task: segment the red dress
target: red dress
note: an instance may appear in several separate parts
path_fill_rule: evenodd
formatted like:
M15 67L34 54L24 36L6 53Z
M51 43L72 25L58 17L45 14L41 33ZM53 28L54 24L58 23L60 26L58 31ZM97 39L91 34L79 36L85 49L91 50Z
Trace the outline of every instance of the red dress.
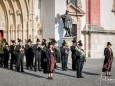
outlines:
M51 48L50 50L50 54L49 61L49 73L52 73L54 69L55 64L56 62L54 52Z

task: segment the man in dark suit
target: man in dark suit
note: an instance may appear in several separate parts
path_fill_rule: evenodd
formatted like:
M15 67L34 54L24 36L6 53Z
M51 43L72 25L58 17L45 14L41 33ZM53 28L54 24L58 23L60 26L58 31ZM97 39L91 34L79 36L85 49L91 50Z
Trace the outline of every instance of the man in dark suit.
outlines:
M26 42L29 42L25 45L26 57L26 62L27 60L26 64L28 70L30 67L31 71L33 68L33 64L34 54L33 47L31 39L27 39L29 40Z
M34 70L37 71L37 70L41 71L41 51L42 49L41 44L39 39L37 39L36 41L36 45L35 43L34 48L35 60Z
M67 70L67 64L68 60L69 48L67 48L66 43L62 43L62 46L60 50L61 54L62 66L62 70L65 71Z
M72 69L75 70L76 70L76 52L75 48L77 45L76 40L71 41L73 42L73 44L70 49L71 49L72 55L71 54L72 60Z
M85 53L83 49L82 48L83 45L81 41L78 42L78 47L76 47L76 54L77 64L76 62L77 66L77 78L84 78L82 75L83 65L84 67L84 62L86 62Z
M21 72L24 72L23 67L24 54L24 47L22 43L22 40L20 39L18 39L19 44L15 46L17 47L15 49L17 53L17 58L16 69L19 73L20 71L20 65L21 67Z
M10 67L11 71L13 68L13 64L17 65L16 64L17 52L15 51L16 45L16 44L15 40L11 40L12 44L12 46L11 44L9 49L11 54Z

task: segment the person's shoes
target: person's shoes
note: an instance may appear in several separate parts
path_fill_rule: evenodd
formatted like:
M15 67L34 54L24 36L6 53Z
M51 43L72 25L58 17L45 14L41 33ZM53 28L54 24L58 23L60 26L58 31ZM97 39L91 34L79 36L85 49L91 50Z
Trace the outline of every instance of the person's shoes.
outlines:
M63 70L66 71L67 71L67 69Z
M104 76L109 76L107 74Z
M27 69L28 70L29 70L28 66Z
M10 69L13 70L12 66Z
M82 76L80 76L80 78L85 78Z
M107 75L110 76L112 75Z
M49 79L51 79L51 77L46 78Z
M43 70L39 69L37 70L41 71Z
M78 75L77 78L80 78Z
M34 72L37 72L37 70L34 70Z
M33 70L33 68L30 68L30 70Z
M51 80L53 80L53 77L50 77Z
M21 72L24 72L24 70L21 70Z
M20 70L17 70L17 72L20 72Z

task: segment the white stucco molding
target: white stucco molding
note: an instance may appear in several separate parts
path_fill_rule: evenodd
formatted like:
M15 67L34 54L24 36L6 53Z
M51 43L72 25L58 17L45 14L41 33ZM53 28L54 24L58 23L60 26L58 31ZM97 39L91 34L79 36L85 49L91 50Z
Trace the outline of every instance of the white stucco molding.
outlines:
M104 30L104 28L98 25L86 25L84 29L81 31L83 34L96 33L100 33L105 34L103 33L110 34L115 34L115 30Z

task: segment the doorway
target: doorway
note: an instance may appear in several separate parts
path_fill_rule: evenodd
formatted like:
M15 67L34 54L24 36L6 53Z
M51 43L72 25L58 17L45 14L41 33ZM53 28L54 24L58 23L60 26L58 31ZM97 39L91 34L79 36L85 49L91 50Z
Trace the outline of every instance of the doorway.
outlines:
M72 24L72 28L71 31L72 37L76 36L77 39L77 24Z
M0 30L0 41L3 37L3 30Z

